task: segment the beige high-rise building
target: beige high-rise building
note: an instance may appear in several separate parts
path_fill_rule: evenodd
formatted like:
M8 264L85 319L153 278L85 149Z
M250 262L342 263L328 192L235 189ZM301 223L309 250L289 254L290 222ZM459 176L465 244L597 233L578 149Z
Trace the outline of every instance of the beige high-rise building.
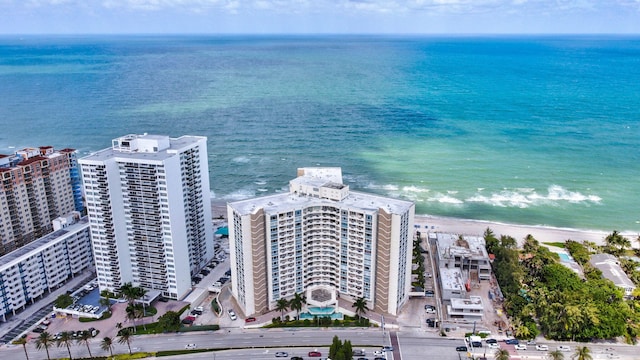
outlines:
M75 149L65 149L56 151L50 146L35 148L28 148L18 151L12 155L0 155L0 256L23 246L53 231L52 220L74 211L74 183L72 179L72 170L76 170L75 165Z
M411 283L412 240L415 205L410 202L350 190L343 182L340 168L300 168L297 177L289 182L289 192L229 203L228 208L232 293L246 315L275 310L278 299L290 299L297 294L305 294L309 308L337 307L337 297L353 302L359 298L365 298L368 308L381 313L396 314L408 299Z

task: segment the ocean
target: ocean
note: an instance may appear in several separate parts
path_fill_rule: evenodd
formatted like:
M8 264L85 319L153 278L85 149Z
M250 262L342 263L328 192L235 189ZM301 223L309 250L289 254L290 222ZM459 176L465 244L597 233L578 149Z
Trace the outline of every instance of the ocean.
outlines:
M0 38L0 153L9 153L23 147L45 145L77 148L82 155L110 146L112 138L131 133L207 136L212 194L219 201L230 201L285 191L299 166L340 166L350 188L415 201L416 213L532 225L640 232L640 36L485 36L481 37L347 36L5 36Z

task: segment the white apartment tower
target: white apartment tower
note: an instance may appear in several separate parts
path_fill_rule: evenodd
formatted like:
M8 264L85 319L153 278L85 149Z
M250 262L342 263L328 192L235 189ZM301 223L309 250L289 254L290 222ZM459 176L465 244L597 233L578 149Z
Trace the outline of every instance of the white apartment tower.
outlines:
M342 181L341 168L300 168L296 179L290 181L289 192L235 202L228 204L230 255L233 294L245 314L263 313L275 309L278 299L291 299L296 293L305 294L309 304L337 303L337 298L353 301L361 297L366 299L369 308L377 312L395 314L408 299L411 283L412 240L415 206L412 202L352 191Z
M97 152L79 160L81 167L93 245L98 283L101 290L116 290L128 282L146 289L160 291L165 298L178 299L184 297L191 288L191 275L197 273L213 256L212 230L206 137L186 136L175 138L145 134L141 135L127 135L113 140L112 147Z

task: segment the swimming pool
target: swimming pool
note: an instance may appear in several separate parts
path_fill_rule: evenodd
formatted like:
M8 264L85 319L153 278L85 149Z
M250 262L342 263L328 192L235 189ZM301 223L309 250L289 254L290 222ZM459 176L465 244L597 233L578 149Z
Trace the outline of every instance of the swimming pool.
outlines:
M308 307L308 312L312 315L316 315L320 316L325 315L329 315L335 312L335 308L333 307Z
M561 261L564 262L573 262L573 260L571 256L565 253L558 253L559 256Z

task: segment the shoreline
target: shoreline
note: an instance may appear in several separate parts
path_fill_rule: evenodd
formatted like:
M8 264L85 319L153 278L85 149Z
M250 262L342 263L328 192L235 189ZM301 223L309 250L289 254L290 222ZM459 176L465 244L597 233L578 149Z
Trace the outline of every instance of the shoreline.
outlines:
M421 214L416 214L414 218L415 230L456 234L482 237L485 230L489 227L498 238L502 235L509 235L521 243L526 236L530 234L541 243L550 242L564 242L569 239L580 242L585 241L591 241L603 246L605 237L614 231L608 231L554 227L542 225L529 225L505 223L485 220L467 219ZM226 221L227 216L226 207L227 201L219 199L211 199L212 219L219 219L222 215ZM633 248L638 248L638 233L627 231L620 231L620 234L629 239Z

